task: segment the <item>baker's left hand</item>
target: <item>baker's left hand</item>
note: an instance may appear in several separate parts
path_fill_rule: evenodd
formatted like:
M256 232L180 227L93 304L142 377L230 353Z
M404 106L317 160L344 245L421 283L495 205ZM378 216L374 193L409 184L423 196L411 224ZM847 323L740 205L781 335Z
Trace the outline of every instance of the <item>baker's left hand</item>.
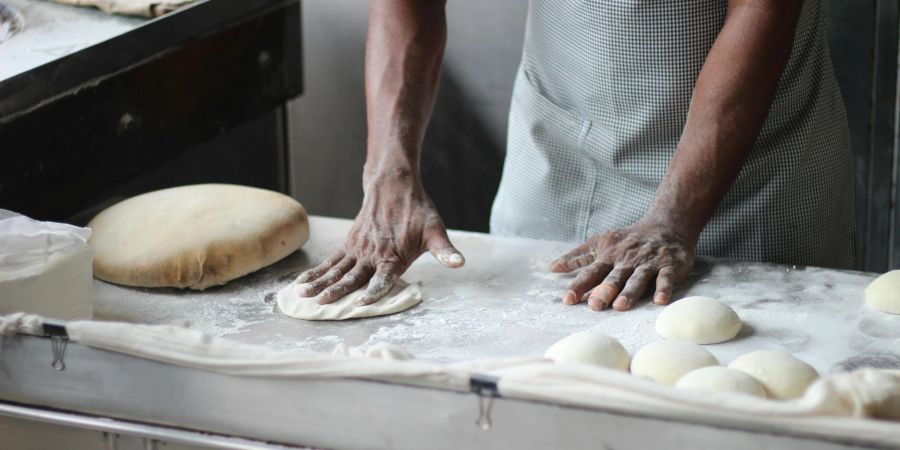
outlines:
M679 233L672 228L656 223L640 221L631 226L613 230L594 236L568 253L552 262L549 268L554 272L569 272L582 268L563 296L563 303L574 305L586 300L593 310L602 310L611 305L615 310L622 311L630 309L655 279L654 303L662 305L669 303L674 286L685 279L692 269L697 238Z

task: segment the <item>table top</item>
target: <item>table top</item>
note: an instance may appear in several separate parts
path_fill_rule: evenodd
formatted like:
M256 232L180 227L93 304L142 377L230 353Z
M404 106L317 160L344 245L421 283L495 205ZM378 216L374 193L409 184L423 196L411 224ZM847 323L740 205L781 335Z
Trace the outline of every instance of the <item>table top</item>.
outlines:
M36 0L2 0L22 13L26 23L24 30L0 45L0 80L4 80L44 64L129 31L145 23L145 19L109 15L95 8L71 6Z
M304 269L328 257L340 246L351 224L349 220L311 217L311 240L299 251L269 267L225 285L201 291L121 287L95 280L95 315L97 320L115 320L139 323L182 325L240 341L287 350L331 351L338 343L365 348L381 341L397 344L421 359L443 362L482 358L539 355L560 338L579 331L596 328L618 339L632 354L645 344L660 339L654 332L654 321L662 308L644 300L629 312L593 311L584 304L568 307L559 298L574 275L551 274L546 268L549 261L571 248L571 244L450 231L452 241L468 258L464 269L444 269L428 253L417 260L403 278L421 284L425 301L410 310L390 316L335 322L313 322L290 318L277 311L274 294ZM676 290L675 299L699 294L720 299L735 309L745 325L739 336L730 342L705 346L725 364L741 354L759 349L779 349L791 352L824 373L861 362L900 361L900 316L878 312L865 307L863 289L877 275L858 272L699 258L691 277Z

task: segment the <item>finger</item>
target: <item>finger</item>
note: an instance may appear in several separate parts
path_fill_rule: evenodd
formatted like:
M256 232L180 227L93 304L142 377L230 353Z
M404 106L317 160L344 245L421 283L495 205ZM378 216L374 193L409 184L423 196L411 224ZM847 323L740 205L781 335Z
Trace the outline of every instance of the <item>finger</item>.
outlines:
M650 281L655 273L650 267L639 267L629 278L621 292L613 303L613 308L618 311L624 311L630 309L644 294Z
M301 296L312 297L317 295L326 288L340 281L345 274L352 269L355 264L355 259L350 257L346 257L339 262L317 279L308 283L302 284L298 287L298 291Z
M612 265L598 262L590 265L581 270L569 286L569 290L563 295L563 303L571 305L576 304L587 299L585 296L590 290L606 277L612 268Z
M550 263L550 271L558 273L566 273L587 265L595 261L595 255L591 247L588 243L584 243Z
M345 251L339 251L315 267L304 272L298 276L295 282L299 284L306 283L319 278L332 267L343 259L345 255Z
M593 289L589 297L588 303L591 308L595 310L602 310L611 305L614 300L618 295L627 280L634 271L632 268L620 267L616 267L607 276L602 283Z
M675 285L675 272L673 268L669 266L666 266L659 270L656 281L656 290L653 298L653 302L658 305L667 305L671 300L672 292Z
M371 276L374 271L369 265L357 265L355 268L343 276L341 280L321 292L319 296L318 304L324 305L335 302L348 294L357 290L364 286Z
M444 266L450 268L457 268L462 267L465 263L465 259L461 252L456 249L448 238L446 231L442 226L432 231L430 236L427 241L427 247L436 260Z
M401 272L400 268L396 264L386 263L379 266L375 274L369 282L368 287L365 294L358 299L355 303L356 306L363 306L371 304L379 300L392 289Z

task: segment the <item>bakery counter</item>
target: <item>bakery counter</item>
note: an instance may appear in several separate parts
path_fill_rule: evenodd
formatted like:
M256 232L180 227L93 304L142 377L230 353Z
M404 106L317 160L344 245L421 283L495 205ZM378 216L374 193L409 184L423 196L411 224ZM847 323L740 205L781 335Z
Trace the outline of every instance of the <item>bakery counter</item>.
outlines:
M699 396L601 367L552 364L538 356L561 337L590 328L618 338L630 353L656 339L653 322L663 308L645 302L628 312L602 311L562 304L559 297L572 276L548 274L546 264L571 244L505 238L475 233L451 232L451 238L468 259L465 269L443 269L427 254L417 261L403 278L420 285L425 300L409 310L390 316L335 322L311 322L286 317L275 310L275 294L300 272L330 255L341 243L350 221L312 216L310 241L299 251L262 271L205 291L125 288L95 280L95 321L40 324L36 317L0 321L0 448L160 448L281 448L290 447L415 449L428 448L583 448L806 449L827 450L900 448L897 422L860 417L875 410L892 417L891 403L878 400L897 396L895 375L871 371L831 375L795 403L740 397ZM785 349L815 366L822 373L897 364L900 317L873 311L863 305L863 288L874 278L873 274L703 259L676 294L713 296L731 305L744 321L741 333L731 342L704 346L725 364L744 352L760 349ZM416 356L410 362L341 354L327 355L338 345L365 350L383 343L396 344Z
M657 339L653 322L662 308L644 300L629 312L593 311L584 304L568 307L559 298L573 276L552 274L546 268L549 261L571 248L569 244L450 231L452 241L467 257L466 267L454 270L442 268L428 253L419 258L402 278L420 284L425 299L416 307L395 315L347 321L315 322L293 319L280 313L275 306L276 293L299 273L321 261L338 249L352 222L347 220L311 217L311 239L300 251L261 271L206 291L130 288L95 281L95 318L102 320L186 326L216 336L283 350L331 351L337 344L364 349L385 341L403 347L420 359L437 362L455 362L473 359L541 355L555 341L579 330L598 329L618 339L632 354L642 346ZM748 351L779 348L794 354L824 373L866 365L890 363L900 358L900 317L871 310L864 305L864 288L876 275L867 273L700 258L691 277L676 290L675 299L695 294L718 298L733 307L744 323L741 334L730 342L706 346L723 364Z

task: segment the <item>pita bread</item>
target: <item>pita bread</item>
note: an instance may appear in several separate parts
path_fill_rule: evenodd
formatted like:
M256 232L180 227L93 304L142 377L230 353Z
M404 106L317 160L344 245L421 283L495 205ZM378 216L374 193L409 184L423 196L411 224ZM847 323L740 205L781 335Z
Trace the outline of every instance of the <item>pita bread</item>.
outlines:
M309 237L308 216L302 205L290 197L276 192L237 185L205 184L170 188L140 195L113 205L96 216L88 226L93 229L94 276L102 280L122 285L146 287L175 287L201 290L211 286L220 285L269 265L296 251Z

